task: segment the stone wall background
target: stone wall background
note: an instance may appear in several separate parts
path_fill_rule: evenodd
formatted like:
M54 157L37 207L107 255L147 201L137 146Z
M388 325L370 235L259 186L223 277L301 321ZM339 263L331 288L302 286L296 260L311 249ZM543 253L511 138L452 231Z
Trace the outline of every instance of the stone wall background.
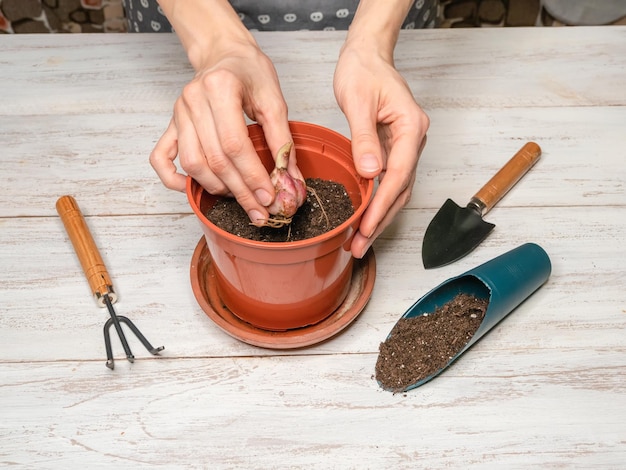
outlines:
M122 0L0 0L0 33L79 33L126 32L126 22Z

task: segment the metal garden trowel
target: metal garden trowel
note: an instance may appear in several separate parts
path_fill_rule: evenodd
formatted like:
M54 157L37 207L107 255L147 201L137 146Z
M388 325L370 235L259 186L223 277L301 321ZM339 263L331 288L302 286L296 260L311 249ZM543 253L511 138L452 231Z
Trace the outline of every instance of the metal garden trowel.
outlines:
M467 255L483 241L495 226L482 218L521 178L540 158L541 152L540 146L533 142L528 142L472 197L466 207L462 208L448 198L429 224L424 236L422 248L422 260L426 269L439 267L453 262Z

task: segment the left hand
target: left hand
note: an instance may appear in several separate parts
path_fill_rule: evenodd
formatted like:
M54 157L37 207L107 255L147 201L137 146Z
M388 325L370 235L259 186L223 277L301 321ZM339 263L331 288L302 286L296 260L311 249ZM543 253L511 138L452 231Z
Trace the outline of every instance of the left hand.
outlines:
M357 45L347 41L341 51L334 75L334 90L336 99L348 122L351 134L353 156L357 170L362 177L369 178L379 177L379 186L363 216L358 230L353 239L351 250L354 257L362 258L374 241L392 221L399 211L409 202L416 175L417 164L426 141L426 133L429 126L429 118L416 102L407 83L394 66L392 57L382 53L377 53L375 44L355 41Z

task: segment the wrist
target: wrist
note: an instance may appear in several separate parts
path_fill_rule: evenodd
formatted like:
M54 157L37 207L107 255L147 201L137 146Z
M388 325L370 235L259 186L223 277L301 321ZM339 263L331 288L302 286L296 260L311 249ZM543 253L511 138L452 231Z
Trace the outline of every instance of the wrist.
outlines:
M229 57L240 54L242 50L252 47L258 48L257 43L244 27L244 34L240 34L236 31L229 31L227 35L221 32L209 32L196 35L188 43L185 47L189 61L193 68L197 71L203 69L216 63L222 58Z
M354 19L348 31L346 42L346 47L353 47L359 49L368 49L377 53L389 62L393 61L393 54L402 24L414 0L388 0L384 1L374 0L360 0Z
M165 14L172 25L187 54L189 60L194 69L198 70L239 48L252 45L258 47L252 34L247 30L234 10L226 0L215 0L211 1L201 0L158 0Z

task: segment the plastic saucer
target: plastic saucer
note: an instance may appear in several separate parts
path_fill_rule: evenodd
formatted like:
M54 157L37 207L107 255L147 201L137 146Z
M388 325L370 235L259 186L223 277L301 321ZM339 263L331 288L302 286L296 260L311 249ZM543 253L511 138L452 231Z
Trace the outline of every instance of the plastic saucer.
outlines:
M231 336L245 343L269 349L293 349L314 345L330 338L342 331L360 314L371 297L376 274L376 265L374 252L371 248L362 260L354 259L353 272L350 288L345 300L331 315L314 325L282 331L272 331L259 328L244 321L232 313L222 302L217 291L214 266L204 237L202 237L193 254L190 272L192 288L197 301L201 308L218 327Z

